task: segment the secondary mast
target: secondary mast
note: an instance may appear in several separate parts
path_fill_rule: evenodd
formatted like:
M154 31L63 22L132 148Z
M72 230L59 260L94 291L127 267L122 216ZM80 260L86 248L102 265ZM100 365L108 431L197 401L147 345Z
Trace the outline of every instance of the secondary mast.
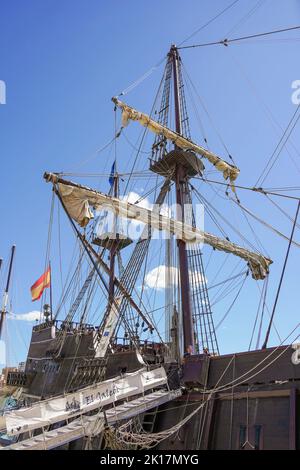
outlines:
M2 308L0 314L1 314L0 319L0 337L1 339L5 316L7 312L8 296L11 278L13 264L16 246L14 245L13 245L11 250L11 254L9 268L6 286L4 293L3 298Z
M117 228L117 216L114 217L113 238L110 249L110 265L109 288L109 305L113 304L114 297L115 283L115 260L119 244ZM114 174L113 181L113 193L114 197L118 197L118 176ZM115 239L114 237L115 233Z

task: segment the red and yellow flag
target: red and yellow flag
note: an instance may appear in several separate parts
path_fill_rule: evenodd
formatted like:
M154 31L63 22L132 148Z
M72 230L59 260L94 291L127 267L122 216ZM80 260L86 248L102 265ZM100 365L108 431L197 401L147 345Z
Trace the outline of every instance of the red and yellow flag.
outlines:
M48 288L50 285L50 280L51 276L50 271L50 265L49 267L45 273L31 286L31 291L32 301L34 301L40 299L45 288Z

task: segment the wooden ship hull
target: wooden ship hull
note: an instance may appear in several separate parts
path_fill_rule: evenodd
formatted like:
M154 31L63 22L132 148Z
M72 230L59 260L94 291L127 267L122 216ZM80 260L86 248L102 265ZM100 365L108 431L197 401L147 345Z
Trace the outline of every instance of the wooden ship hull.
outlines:
M183 388L183 394L175 399L139 415L145 432L160 433L171 428L200 407L191 419L181 427L180 431L159 443L156 448L162 450L213 450L242 449L249 450L300 449L300 401L299 397L300 381L300 367L292 359L295 355L295 350L290 346L283 346L261 350L214 356L205 354L186 357L181 367L174 363L164 363L163 357L154 353L154 348L149 345L147 358L152 360L153 368L160 364L169 372L168 387L172 390ZM75 390L81 387L125 373L139 370L141 365L134 350L125 350L109 355L105 364L101 364L91 355L89 359L86 355L86 350L91 349L92 330L79 338L72 333L59 358L45 358L46 351L54 347L53 325L40 325L33 332L24 374L14 372L10 373L8 379L9 386L23 386L23 396L29 403ZM85 439L74 439L62 447L65 449L84 449ZM98 437L93 439L92 448L101 448L105 442ZM74 362L74 347L78 348L78 343L84 350L82 356L78 353Z

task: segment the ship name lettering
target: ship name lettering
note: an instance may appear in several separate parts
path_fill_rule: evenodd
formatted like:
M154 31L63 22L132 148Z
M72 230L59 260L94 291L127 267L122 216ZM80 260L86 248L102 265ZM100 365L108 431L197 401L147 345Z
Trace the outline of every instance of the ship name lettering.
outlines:
M94 402L95 401L101 401L116 395L118 393L119 389L117 386L113 386L113 388L111 389L107 389L103 392L98 391L95 395L93 394L85 396L84 399L85 405L88 405Z
M74 396L71 402L67 401L65 407L65 411L75 411L80 410L80 403Z

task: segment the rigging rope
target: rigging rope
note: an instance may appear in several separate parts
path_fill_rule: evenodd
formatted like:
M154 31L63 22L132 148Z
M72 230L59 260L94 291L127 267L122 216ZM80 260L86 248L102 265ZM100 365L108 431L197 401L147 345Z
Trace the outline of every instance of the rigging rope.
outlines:
M256 372L249 376L247 375L259 367L275 354L284 344L290 337L300 326L300 321L277 347L276 347L265 357L258 363L250 369L235 379L225 384L214 390L215 393L220 392L231 388L232 386L237 387L242 384L244 384L246 380L251 380L273 364L290 348L292 344L296 342L300 336L300 334L294 337L292 341L288 345L283 347L282 351L272 360ZM208 389L207 391L203 391L203 393L211 393L211 390Z
M111 449L131 449L129 448L149 449L154 447L177 432L195 415L204 407L205 403L203 403L187 416L175 425L167 430L156 433L144 433L141 425L137 426L132 419L129 421L117 428L108 427L104 432L104 436L106 441L106 448ZM207 400L211 400L209 396Z
M239 189L248 190L258 193L272 195L289 199L296 200L300 200L300 197L285 195L287 194L280 194L276 192L260 187L251 186L253 187L245 186L243 186L235 184L235 188ZM205 182L210 183L216 184L224 186L228 189L228 183L224 183L219 181L214 180L210 180L206 178L198 176L194 176L195 179L199 179Z
M188 49L193 48L210 46L217 45L222 45L227 46L231 43L237 42L250 39L267 36L281 33L294 30L298 30L300 29L300 25L297 25L297 26L286 28L269 31L245 36L229 39L226 38L222 40L209 42L205 43L185 46L179 46L178 49Z
M265 292L269 277L268 275L264 281L263 288L264 289L262 289L258 307L255 319L254 324L252 331L251 337L248 349L248 351L250 351L257 323L261 306L263 304L264 307Z
M111 145L112 145L115 140L116 140L118 136L117 135L113 135L115 136L111 139L105 144L100 148L98 149L86 159L82 161L78 162L78 164L73 168L77 169L82 168L85 164L89 162L98 155L105 150Z
M131 178L132 175L140 153L141 152L143 143L147 133L147 128L146 128L142 131L142 135L141 139L133 164L131 168L130 174L124 190L124 193L126 193L128 189ZM153 105L150 111L149 117L151 118L152 115L154 111L157 101L162 89L164 81L164 76L163 76L160 82L154 101ZM120 131L117 136L120 136L123 129L122 127Z
M226 33L226 37L227 37L233 33L236 30L244 23L261 7L265 1L266 0L259 0L243 17Z
M287 218L292 222L294 222L294 219L283 209L271 198L266 194L266 198ZM296 225L297 228L300 228L300 224L298 222Z
M217 295L216 293L212 299L212 306L214 306L219 302L223 300L231 294L231 292L232 292L239 287L239 286L243 281L239 280L239 281L235 283L232 280L229 285L228 287L224 286L223 291L221 288Z
M51 316L52 314L52 307L53 309L52 300L52 274L50 264L50 257L51 247L52 235L53 221L55 202L55 197L54 192L52 192L51 205L49 221L48 230L47 242L44 269L44 273L49 267L50 271L50 298ZM43 306L45 303L46 293L46 289L45 289L42 294L41 299L40 316L40 320L43 321Z
M126 95L127 94L135 88L151 75L165 60L166 58L166 56L165 56L157 62L157 64L152 67L138 79L134 81L134 82L121 92L117 95L117 97Z
M264 309L267 311L269 318L271 317L271 313L269 309L268 305L266 301L266 297L267 291L265 292L265 296L263 308ZM282 340L277 328L275 322L273 322L273 326L277 336L280 343L282 343ZM260 293L260 295L262 294L262 290L259 283L257 281L255 284L258 289ZM256 349L258 349L257 347Z
M211 125L215 132L220 142L227 154L229 159L235 164L233 157L232 157L226 144L222 137L220 132L215 124L214 120L209 112L207 107L196 88L190 76L187 71L186 67L182 65L183 70L195 94L198 99L200 104L208 118L209 122L210 121Z
M239 202L236 201L229 196L228 196L231 201L238 205L241 209L247 213L256 220L263 225L271 230L278 235L286 240L290 240L290 237L287 236L262 219L261 219L244 206ZM300 243L296 242L297 241L292 241L292 244L300 248Z
M291 246L296 225L297 220L300 207L300 202L299 200L297 207L294 223L291 234L288 246L284 263L279 283L273 308L269 325L267 331L264 343L263 344L262 349L266 349L268 341L274 316L282 284L288 259Z
M236 4L237 4L239 0L235 0L225 8L201 26L195 31L180 43L178 48L185 48L183 47L179 47L190 39L213 22L222 15L230 9Z
M248 270L241 285L236 295L233 300L228 309L222 318L216 326L215 329L217 330L225 320L232 309L235 303L238 298L241 291L248 276L249 273Z
M277 134L284 131L284 129L275 117L272 111L258 91L254 83L245 69L242 64L233 53L232 50L229 50L230 56L232 60L236 67L240 70L241 74L250 90L258 102L261 106L268 119L276 133ZM300 172L300 169L298 165L288 148L285 148L291 160L295 166L298 172ZM290 139L289 143L298 156L300 156L300 153L296 147L291 139Z
M213 289L213 288L221 286L231 281L236 279L245 274L249 270L243 270L243 271L222 281L214 285L208 287L207 290Z
M262 329L264 314L265 308L267 308L266 301L267 292L268 288L268 280L269 278L267 276L266 281L266 282L264 294L262 308L261 319L258 331L256 346L256 349L260 348L259 347L260 340ZM276 332L277 332L277 329L274 322L273 321ZM279 339L281 342L280 336Z
M289 138L300 118L300 112L297 117L297 114L300 109L300 105L298 105L290 120L283 133L283 134L275 148L259 178L258 179L255 184L255 186L259 184L263 184L280 155L286 144Z
M210 216L219 229L221 230L223 234L225 233L225 238L229 241L230 241L229 237L226 234L223 230L218 223L215 218L212 218L211 211L212 210L242 239L245 243L253 249L253 251L258 252L257 248L245 237L242 234L235 226L228 221L226 217L225 217L213 206L204 198L195 187L191 185L191 186L200 202L205 206Z

